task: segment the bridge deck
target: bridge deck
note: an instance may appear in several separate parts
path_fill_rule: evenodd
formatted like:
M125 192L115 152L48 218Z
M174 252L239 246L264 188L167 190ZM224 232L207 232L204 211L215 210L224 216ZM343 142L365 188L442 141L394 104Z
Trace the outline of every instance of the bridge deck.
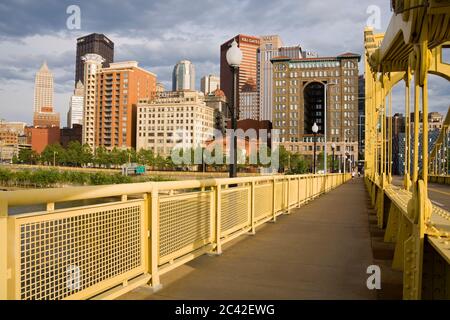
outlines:
M367 196L362 179L355 179L299 209L293 210L291 216L281 216L275 224L267 224L257 231L256 236L243 236L224 248L222 256L202 256L160 278L164 288L153 295L145 288L139 288L121 297L121 299L376 299L376 293L367 289L366 285L367 277L366 270L373 262L367 205Z

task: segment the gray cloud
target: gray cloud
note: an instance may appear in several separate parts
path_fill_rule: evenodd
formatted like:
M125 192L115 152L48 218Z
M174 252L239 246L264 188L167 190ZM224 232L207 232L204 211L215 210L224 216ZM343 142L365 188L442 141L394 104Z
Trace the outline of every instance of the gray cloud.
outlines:
M102 0L93 1L29 0L3 0L0 4L0 75L0 117L18 120L31 118L34 74L45 59L55 75L55 107L65 119L69 97L73 89L76 38L92 32L106 33L116 44L115 60L136 60L143 67L157 74L160 81L170 88L172 67L181 59L189 59L196 65L197 84L201 76L211 73L219 74L220 44L239 33L254 35L279 34L286 45L300 44L304 48L316 51L321 55L334 55L349 51L363 54L363 29L368 17L366 10L369 5L378 5L381 9L381 26L386 29L390 15L389 1L383 0L340 1L294 0L230 0L226 1L206 0L185 1L177 0L134 0L124 1ZM81 6L81 30L67 30L66 25L66 8L73 4ZM440 81L435 86L430 80L430 90L436 97L433 107L440 108L448 95L446 88ZM401 91L395 99L400 104L402 95Z

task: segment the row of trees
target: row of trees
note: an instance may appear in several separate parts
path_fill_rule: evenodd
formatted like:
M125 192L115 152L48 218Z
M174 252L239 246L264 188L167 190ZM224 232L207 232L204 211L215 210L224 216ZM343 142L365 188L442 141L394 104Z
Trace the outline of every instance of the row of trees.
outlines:
M13 159L13 163L55 165L77 167L92 166L102 168L117 168L126 163L136 163L148 166L154 170L179 170L190 166L186 165L175 164L171 156L165 157L157 155L151 150L142 149L138 151L131 149L123 149L115 148L110 151L103 147L96 148L95 152L87 145L82 145L77 141L71 141L66 149L58 144L52 144L47 146L40 155L31 150L20 150L19 155ZM280 172L295 174L301 174L308 173L313 171L312 156L306 156L295 153L291 153L281 146L279 149L279 162ZM256 169L260 167L267 167L271 165L262 165L258 156L258 163L254 164L249 164L249 156L240 159L238 167L242 170ZM198 164L198 155L203 153L200 147L196 149L188 149L180 152L180 157L184 157L188 153L187 157ZM227 166L224 158L221 164L212 164L207 166L208 170L219 171L227 171ZM323 154L317 154L317 159L316 164L317 170L323 169ZM328 168L332 168L332 155L328 156ZM334 162L336 172L338 169L337 161ZM238 154L243 153L238 149Z
M110 151L103 147L96 148L95 152L87 145L82 145L77 141L71 141L66 149L59 144L49 144L40 155L34 151L24 149L19 152L18 156L13 158L13 163L30 164L41 164L80 167L90 165L107 168L118 167L129 162L143 164L159 168L164 168L171 165L169 159L154 155L153 151L141 149L138 153L134 149L126 150L115 148Z
M174 163L172 156L164 157L154 153L152 150L144 149L137 151L133 149L124 149L114 148L110 151L103 147L96 148L95 152L87 145L82 145L77 141L71 141L66 149L59 144L51 144L46 147L40 155L34 151L25 149L19 151L18 156L13 158L13 164L35 164L78 167L90 166L102 168L117 168L126 163L136 163L148 166L154 170L177 170L189 167L193 167L194 165ZM186 154L191 163L192 163L201 164L202 147L185 149L179 151L179 156L186 159ZM208 168L212 168L216 171L224 171L227 169L226 160L222 158L222 163L208 165ZM245 158L240 160L240 168L257 167L264 166L260 164L249 165ZM197 156L200 155L200 163ZM240 149L237 154L241 154Z

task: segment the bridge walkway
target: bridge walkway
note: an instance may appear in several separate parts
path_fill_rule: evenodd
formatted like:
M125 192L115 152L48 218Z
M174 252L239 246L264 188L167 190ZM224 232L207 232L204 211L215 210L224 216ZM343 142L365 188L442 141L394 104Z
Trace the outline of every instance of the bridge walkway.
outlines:
M298 209L293 210L290 215L281 216L276 223L263 225L254 236L243 236L225 246L222 256L202 256L168 273L161 278L163 288L154 294L148 289L141 287L119 298L122 299L377 299L377 292L368 290L366 284L368 276L366 272L368 266L374 264L369 218L368 197L362 179L357 178Z

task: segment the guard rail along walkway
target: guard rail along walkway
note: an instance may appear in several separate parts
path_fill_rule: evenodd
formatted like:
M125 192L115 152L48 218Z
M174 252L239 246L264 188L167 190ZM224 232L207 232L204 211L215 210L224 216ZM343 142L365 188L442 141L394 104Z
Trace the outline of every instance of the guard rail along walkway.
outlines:
M428 197L429 169L434 170L436 175L446 167L437 161L445 156L440 147L445 146L448 132L449 115L447 115L443 131L434 150L429 155L429 143L428 130L424 129L420 138L419 127L428 128L428 74L434 74L450 81L450 64L443 62L443 49L450 47L450 0L391 0L393 15L385 34L375 34L370 27L364 31L366 57L365 70L365 130L365 176L367 187L371 195L373 205L377 208L378 226L386 230L385 241L395 243L396 247L392 268L403 271L403 299L450 299L450 213L432 205ZM405 152L404 156L405 172L403 189L392 185L392 161L393 157L392 88L401 81L405 83ZM411 111L414 111L414 119L410 119ZM424 114L422 125L419 114ZM412 86L414 98L410 99ZM413 110L409 107L413 101Z
M156 291L161 285L159 280L161 275L205 253L220 254L223 244L243 234L255 233L256 227L269 221L275 221L278 217L351 179L350 174L329 174L323 175L271 176L128 184L120 185L16 191L0 193L0 299L113 299L139 286L150 284ZM27 206L45 204L45 210L15 214L7 214L18 206ZM83 201L95 198L96 204L86 205Z

